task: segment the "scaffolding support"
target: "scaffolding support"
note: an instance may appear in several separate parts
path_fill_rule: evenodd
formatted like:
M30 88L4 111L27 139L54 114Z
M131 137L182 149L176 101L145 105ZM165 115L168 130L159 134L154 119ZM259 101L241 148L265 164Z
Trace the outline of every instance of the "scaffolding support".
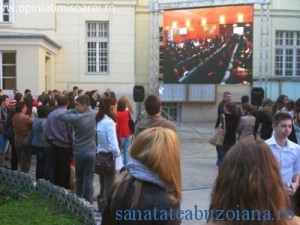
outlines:
M150 94L154 95L159 96L159 46L160 42L159 41L159 17L158 13L159 13L158 5L158 1L156 0L151 0L150 5L151 16L150 21L151 19L150 34Z
M150 94L159 95L159 47L160 43L159 38L159 13L163 10L180 9L187 8L204 7L215 6L238 5L260 4L261 6L260 16L261 26L261 35L259 77L259 82L260 86L264 88L266 94L267 92L267 86L269 67L269 59L268 55L269 45L268 46L269 38L269 8L270 0L184 0L177 2L161 3L157 0L150 0Z
M269 16L270 12L268 4L261 4L260 13L261 32L260 53L259 75L259 84L264 90L265 96L267 96L268 90L268 84L269 64Z

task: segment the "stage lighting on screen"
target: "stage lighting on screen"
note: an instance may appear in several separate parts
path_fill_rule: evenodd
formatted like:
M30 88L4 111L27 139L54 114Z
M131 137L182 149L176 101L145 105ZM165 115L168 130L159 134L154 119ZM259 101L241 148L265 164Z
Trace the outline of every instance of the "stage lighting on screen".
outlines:
M234 34L243 35L244 31L244 27L235 27L234 26L233 31Z
M252 83L253 26L253 5L235 5L233 6L224 6L216 7L169 10L163 12L163 27L165 28L163 34L164 68L163 83L169 83L204 84L233 84L248 85ZM170 27L167 31L166 27Z

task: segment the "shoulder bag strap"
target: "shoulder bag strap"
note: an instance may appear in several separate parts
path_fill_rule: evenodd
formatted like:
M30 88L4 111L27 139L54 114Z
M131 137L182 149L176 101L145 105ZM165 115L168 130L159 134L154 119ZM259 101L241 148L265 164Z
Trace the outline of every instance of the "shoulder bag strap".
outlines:
M95 135L96 145L96 149L98 145L98 141L97 130L97 126L98 122L96 122L96 130Z
M225 114L222 114L223 126L223 128L226 132L226 125Z
M128 109L127 111L129 116L128 120L132 119L131 118L131 115Z

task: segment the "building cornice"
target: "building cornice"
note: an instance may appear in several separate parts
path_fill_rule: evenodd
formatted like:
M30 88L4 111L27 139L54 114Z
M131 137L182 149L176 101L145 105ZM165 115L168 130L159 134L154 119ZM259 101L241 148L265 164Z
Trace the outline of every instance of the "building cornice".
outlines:
M38 45L43 47L55 54L57 54L59 49L63 48L47 36L42 34L23 33L7 32L0 32L0 37L1 43L0 45Z

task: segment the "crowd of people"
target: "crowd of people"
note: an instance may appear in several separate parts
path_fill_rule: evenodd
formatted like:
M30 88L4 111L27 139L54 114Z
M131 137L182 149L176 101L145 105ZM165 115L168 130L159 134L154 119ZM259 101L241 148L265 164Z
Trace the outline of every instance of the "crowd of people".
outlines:
M296 136L295 132L300 125L300 121L297 120L298 112L300 109L300 98L294 102L285 95L280 95L274 103L268 98L262 99L262 106L255 106L251 104L249 96L242 96L240 106L237 104L231 101L232 97L231 93L227 91L223 93L223 98L218 107L218 116L215 127L220 126L222 115L225 115L226 129L226 133L223 146L217 146L218 158L217 166L219 165L225 154L236 142L249 137L255 138L258 137L264 140L270 139L273 133L274 125L273 117L276 113L281 112L287 113L293 122L291 133L288 138L298 144L300 141L296 140Z
M300 114L300 98L294 102L285 95L280 95L274 103L269 99L263 99L261 107L250 105L248 96L242 96L240 109L237 105L231 101L232 96L230 92L224 92L222 101L220 102L218 110L218 117L215 127L219 125L223 114L225 116L226 126L226 132L223 145L216 147L218 159L217 164L219 167L219 171L222 171L223 158L234 148L235 144L244 140L255 139L260 139L265 141L276 160L279 167L281 178L285 188L290 197L295 210L299 214L300 200L299 196L300 174Z
M134 133L129 130L129 121L133 113L130 102L126 96L121 96L118 100L115 93L108 89L101 97L96 90L86 93L75 88L72 93L51 91L35 100L31 95L30 90L26 90L24 95L16 91L14 100L3 94L0 98L0 166L4 166L5 152L9 141L11 148L11 169L28 173L31 162L32 151L36 154L36 179L46 179L58 186L70 189L70 163L73 158L75 162L76 193L91 203L94 199L93 181L96 158L96 154L112 153L115 162L122 160L124 166L121 170L117 169L110 175L99 174L100 188L97 199L103 225L116 224L181 224L179 215L182 198L182 191L180 157L180 145L175 124L161 116L162 102L156 95L149 95L144 102L146 115L136 123ZM262 224L267 225L274 224L273 218L280 218L275 224L282 225L299 224L299 198L298 190L300 182L300 105L299 99L294 103L285 95L279 96L276 102L265 99L261 107L257 108L249 104L249 96L242 96L240 108L231 100L231 92L224 92L222 101L219 105L216 126L222 125L222 116L226 124L226 135L222 146L217 146L219 172L213 187L209 209L208 223L220 225L228 224L227 211L252 212L251 216L229 222L238 225ZM127 213L150 212L150 219L133 221L127 218ZM260 215L267 209L272 219L260 221ZM123 175L123 179L116 181L116 175L119 170ZM222 209L222 213L214 217Z
M76 193L91 203L93 203L93 181L96 152L107 151L114 151L115 158L119 156L122 151L125 166L123 170L126 170L128 149L132 134L129 130L128 125L128 121L133 112L130 102L126 96L120 96L119 102L123 101L126 111L124 115L124 109L117 111L117 99L115 93L107 89L100 97L99 90L94 90L87 92L75 86L71 92L53 90L43 93L36 99L32 96L31 92L28 88L23 94L17 90L14 91L14 98L10 99L4 92L0 97L0 166L5 166L5 157L9 148L11 169L28 173L31 163L32 154L36 154L36 179L45 179L59 186L70 189L70 165L75 162ZM102 125L104 117L111 120L109 124ZM100 178L102 186L106 183ZM114 103L112 108L109 103ZM101 187L100 196L103 191ZM97 140L95 139L97 133Z

